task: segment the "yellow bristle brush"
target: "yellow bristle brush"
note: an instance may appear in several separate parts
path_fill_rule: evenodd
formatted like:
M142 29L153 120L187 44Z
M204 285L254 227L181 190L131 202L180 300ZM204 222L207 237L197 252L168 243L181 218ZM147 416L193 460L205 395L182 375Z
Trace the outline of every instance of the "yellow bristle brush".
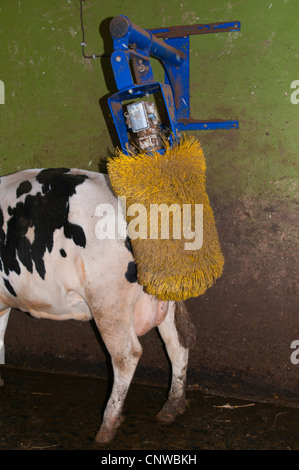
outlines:
M193 137L186 137L173 147L166 143L165 153L142 153L127 155L118 149L115 157L108 160L108 173L113 190L117 196L126 196L126 217L128 225L128 235L131 239L133 253L137 268L138 281L148 293L154 295L161 300L173 300L178 301L201 295L222 275L224 261L219 242L213 213L206 190L205 177L206 163L200 143ZM169 228L169 238L167 238L167 223ZM161 238L161 228L163 233Z

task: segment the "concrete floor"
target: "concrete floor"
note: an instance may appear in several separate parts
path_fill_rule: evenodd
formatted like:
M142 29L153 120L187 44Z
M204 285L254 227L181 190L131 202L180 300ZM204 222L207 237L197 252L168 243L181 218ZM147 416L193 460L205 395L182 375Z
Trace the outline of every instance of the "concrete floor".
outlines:
M125 405L124 413L125 419L114 441L103 449L112 451L125 450L177 451L184 450L299 450L299 410L273 405L239 400L232 398L206 395L198 391L188 391L189 407L185 414L179 417L176 422L170 425L162 425L154 418L165 400L166 389L150 387L132 384ZM0 388L0 450L94 450L98 449L93 440L99 425L109 387L108 383L98 379L14 369L2 366L1 370L5 385Z

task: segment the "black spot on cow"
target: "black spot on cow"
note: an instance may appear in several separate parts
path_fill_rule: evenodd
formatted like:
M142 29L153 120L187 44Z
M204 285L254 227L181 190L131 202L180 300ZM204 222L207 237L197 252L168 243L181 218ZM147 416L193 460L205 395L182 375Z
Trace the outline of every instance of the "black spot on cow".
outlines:
M136 264L132 261L128 263L127 272L126 270L125 276L128 281L128 282L133 283L137 282L137 269Z
M23 181L18 187L16 191L16 197L18 198L24 194L26 194L30 192L32 188L32 185L30 181Z
M42 191L34 195L28 194L23 202L17 202L15 207L9 207L8 212L10 217L7 221L6 235L3 229L4 217L0 208L0 250L1 268L7 275L12 271L20 274L19 260L32 274L34 265L41 278L44 279L45 275L44 255L46 251L51 252L53 248L53 238L55 229L63 229L65 237L71 239L77 246L86 247L86 238L82 227L68 221L69 209L69 198L76 193L76 188L89 177L85 175L71 174L67 168L41 170L35 178L42 186ZM34 239L32 243L26 235L29 228L34 228Z
M132 253L133 253L132 248L131 241L128 235L125 240L125 247Z
M42 186L42 190L43 194L48 193L53 183L55 184L56 189L58 189L60 183L67 183L68 188L70 185L72 188L70 192L73 193L69 195L75 194L75 187L77 184L81 184L83 176L83 180L87 178L87 176L79 175L75 175L69 174L70 170L69 168L50 168L42 170L36 177L36 179Z
M5 286L7 289L13 296L17 297L17 295L14 290L12 286L8 280L7 279L3 279Z
M74 224L73 224L68 221L66 221L64 225L64 234L66 238L73 239L74 243L79 246L84 247L85 247L86 243L86 239L85 234L81 226Z
M60 253L62 257L67 257L67 255L64 249L60 249Z

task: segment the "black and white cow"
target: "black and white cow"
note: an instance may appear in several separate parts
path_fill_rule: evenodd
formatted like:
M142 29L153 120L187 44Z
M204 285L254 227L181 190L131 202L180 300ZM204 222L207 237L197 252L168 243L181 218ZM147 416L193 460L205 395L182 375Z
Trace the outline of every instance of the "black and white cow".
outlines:
M121 421L121 413L124 401L142 350L138 337L157 326L166 346L172 366L172 383L168 399L157 418L168 423L185 410L185 392L186 374L190 341L194 336L194 330L182 303L158 301L155 297L146 294L137 281L135 265L127 238L101 239L96 235L96 208L101 204L111 204L124 223L123 214L119 214L118 202L110 187L108 176L82 170L61 168L57 169L37 169L21 171L1 178L0 185L0 363L4 363L4 336L10 310L14 308L27 312L35 317L57 320L75 319L88 321L94 319L111 357L114 373L113 389L105 410L102 423L96 437L97 442L104 443L112 440Z

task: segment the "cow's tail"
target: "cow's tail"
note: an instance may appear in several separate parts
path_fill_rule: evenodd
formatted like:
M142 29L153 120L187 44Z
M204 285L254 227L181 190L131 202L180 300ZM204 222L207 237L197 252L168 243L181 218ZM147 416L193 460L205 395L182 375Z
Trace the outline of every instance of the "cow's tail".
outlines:
M184 348L189 349L193 347L195 343L196 339L196 330L193 324L190 319L188 311L183 301L175 302L175 324L178 332L179 342Z

